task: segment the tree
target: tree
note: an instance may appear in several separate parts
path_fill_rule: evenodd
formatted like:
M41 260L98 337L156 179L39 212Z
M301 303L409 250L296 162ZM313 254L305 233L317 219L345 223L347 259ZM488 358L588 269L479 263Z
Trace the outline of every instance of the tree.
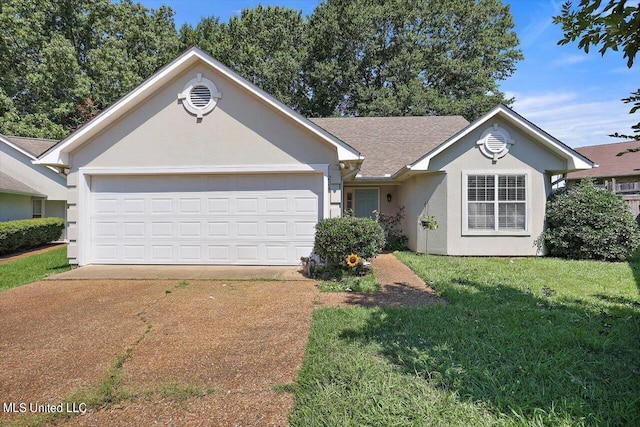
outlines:
M183 26L180 31L183 46L197 45L245 78L292 108L298 108L300 101L300 74L304 56L305 30L305 22L300 11L278 6L259 6L252 9L243 9L239 16L232 16L228 23L220 24L218 18L213 17L205 18L194 28Z
M0 27L4 30L0 41L0 133L39 137L62 138L140 83L176 55L178 46L177 34L173 22L173 11L165 6L153 11L129 0L113 3L108 0L14 0L0 3Z
M472 121L499 103L511 103L499 89L498 82L510 76L515 69L515 63L522 58L509 8L497 0L464 0L453 2L442 0L327 0L317 7L309 19L307 56L303 68L307 99L302 108L303 113L313 116L348 115L362 116L446 114L460 114Z
M599 47L599 51L603 56L609 49L617 51L621 48L624 53L623 58L627 58L627 67L632 68L640 43L640 17L638 4L632 6L627 4L627 0L608 0L606 4L602 9L602 0L580 0L578 7L574 10L572 2L568 1L563 5L561 15L553 17L554 23L561 25L565 36L557 44L564 45L579 39L578 47L588 53L592 46ZM630 97L621 99L623 102L633 104L630 114L634 113L640 109L640 89L631 93ZM633 126L634 135L628 135L616 133L610 136L636 140L640 140L640 122ZM636 149L631 149L627 151L640 151Z

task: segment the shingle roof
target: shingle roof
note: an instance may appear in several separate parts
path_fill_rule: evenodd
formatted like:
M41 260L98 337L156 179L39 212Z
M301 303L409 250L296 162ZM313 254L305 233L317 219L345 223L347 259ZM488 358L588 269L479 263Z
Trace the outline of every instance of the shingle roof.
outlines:
M56 140L40 138L34 138L14 136L6 136L7 139L20 148L36 157L38 157L45 152L55 145L60 141Z
M415 116L411 117L362 117L314 118L310 120L361 152L365 157L360 174L364 177L383 177L392 175L403 167L413 162L436 147L467 126L469 122L461 116Z
M640 141L635 142L628 142L614 143L576 148L575 150L595 162L599 167L591 169L569 173L567 179L579 179L589 177L610 177L634 175L640 175L640 152L627 153L621 156L616 155L630 148L640 148Z
M10 193L31 195L38 196L44 196L43 194L25 184L20 182L8 175L0 171L0 193Z

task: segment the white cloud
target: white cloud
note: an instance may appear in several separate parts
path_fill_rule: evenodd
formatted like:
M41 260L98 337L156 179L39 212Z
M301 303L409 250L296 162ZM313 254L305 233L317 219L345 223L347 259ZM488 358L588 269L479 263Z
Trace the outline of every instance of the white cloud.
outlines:
M558 3L554 1L546 2L540 2L529 4L528 17L529 19L523 27L517 30L521 42L521 46L524 47L534 44L549 29L553 27L552 17L559 14L561 10L562 3Z
M573 55L567 55L563 56L555 61L554 60L554 65L563 66L567 66L572 65L586 61L590 58L587 54L577 54Z
M616 132L625 133L631 133L631 126L640 120L640 115L629 115L630 106L618 100L594 101L580 99L576 93L547 93L524 96L516 94L516 100L513 105L513 109L556 138L572 147L578 147L619 141L608 136Z

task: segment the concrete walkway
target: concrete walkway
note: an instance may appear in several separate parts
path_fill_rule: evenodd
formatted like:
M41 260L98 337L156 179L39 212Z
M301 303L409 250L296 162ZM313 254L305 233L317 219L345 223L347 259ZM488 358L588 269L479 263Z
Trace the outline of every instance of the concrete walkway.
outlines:
M303 276L301 266L218 266L196 265L89 265L76 268L66 272L50 276L46 280L160 280L256 280L260 279L288 281L311 280Z
M446 304L445 300L439 296L418 276L408 267L400 261L391 253L379 254L371 262L376 279L380 285L380 292L323 293L320 300L325 304L339 306L391 307L426 306L438 304Z

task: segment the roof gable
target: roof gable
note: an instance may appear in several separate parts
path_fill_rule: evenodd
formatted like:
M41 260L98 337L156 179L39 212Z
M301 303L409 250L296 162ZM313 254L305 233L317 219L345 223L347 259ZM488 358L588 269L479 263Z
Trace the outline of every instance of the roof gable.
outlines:
M495 108L451 137L447 140L398 172L393 177L399 176L408 171L428 171L431 159L451 146L479 127L487 124L492 120L499 117L511 124L527 135L534 141L542 145L561 158L567 161L567 170L575 170L590 169L595 166L594 162L569 147L533 124L504 105L500 105Z
M240 76L196 47L192 47L161 69L140 85L69 136L39 158L35 163L60 166L67 166L69 162L69 153L82 145L125 114L133 109L168 82L198 62L202 62L236 83L242 88L261 100L269 107L275 109L293 122L315 135L321 140L337 149L339 159L343 161L361 161L363 158L357 150L337 138L291 109Z

